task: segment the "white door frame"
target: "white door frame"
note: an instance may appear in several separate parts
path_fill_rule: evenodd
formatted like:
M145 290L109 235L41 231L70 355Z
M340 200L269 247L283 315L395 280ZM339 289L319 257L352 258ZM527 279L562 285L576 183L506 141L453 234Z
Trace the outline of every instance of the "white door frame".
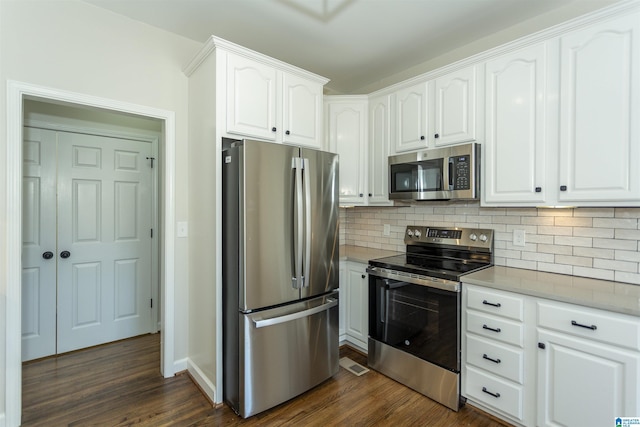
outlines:
M164 110L72 92L38 86L26 83L8 80L7 85L7 152L6 240L4 249L7 256L5 283L6 283L6 326L5 358L6 366L5 387L5 421L7 426L19 426L21 421L22 400L21 323L22 181L22 157L23 101L26 96L57 102L69 103L156 118L164 121L164 153L163 186L164 206L161 238L164 242L161 262L162 266L160 280L162 308L161 323L162 332L160 369L165 378L174 376L174 320L175 224L175 111Z

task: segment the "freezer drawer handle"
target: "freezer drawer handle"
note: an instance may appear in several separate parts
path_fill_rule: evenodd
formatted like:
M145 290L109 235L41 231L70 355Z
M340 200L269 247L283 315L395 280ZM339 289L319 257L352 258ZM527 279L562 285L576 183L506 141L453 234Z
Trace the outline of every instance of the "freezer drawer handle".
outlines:
M328 298L327 300L328 302L319 306L308 309L303 311L285 315L278 317L266 319L254 319L255 325L256 328L260 328L279 324L284 323L306 317L316 314L329 309L338 305L338 299Z

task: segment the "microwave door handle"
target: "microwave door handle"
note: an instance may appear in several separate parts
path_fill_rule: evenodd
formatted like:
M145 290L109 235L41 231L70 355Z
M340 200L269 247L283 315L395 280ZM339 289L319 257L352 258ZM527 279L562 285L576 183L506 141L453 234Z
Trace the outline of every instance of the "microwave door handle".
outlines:
M304 158L302 161L302 167L303 171L302 180L304 183L304 203L305 201L304 212L305 217L304 219L305 233L304 260L301 287L308 287L310 279L311 245L311 227L312 223L311 218L311 200L310 179L311 173L309 167L310 162L308 158Z
M454 166L454 159L449 157L448 162L448 190L453 190L454 188L453 182L454 178L453 168Z

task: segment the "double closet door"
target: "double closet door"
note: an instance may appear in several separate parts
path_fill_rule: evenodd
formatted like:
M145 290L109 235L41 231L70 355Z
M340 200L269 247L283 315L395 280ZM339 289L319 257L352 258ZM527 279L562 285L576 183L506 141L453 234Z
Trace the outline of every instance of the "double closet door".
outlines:
M152 328L151 294L151 258L152 192L151 143L131 140L25 127L23 147L22 314L22 357L24 361L66 352L151 332Z

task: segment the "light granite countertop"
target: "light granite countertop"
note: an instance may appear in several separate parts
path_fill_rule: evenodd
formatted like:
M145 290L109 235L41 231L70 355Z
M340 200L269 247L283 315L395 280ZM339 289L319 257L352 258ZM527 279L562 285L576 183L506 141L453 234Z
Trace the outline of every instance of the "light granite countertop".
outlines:
M548 299L626 314L640 316L640 286L626 283L602 280L522 269L498 266L494 266L483 270L463 276L461 282L497 289Z
M348 245L343 245L339 248L340 261L352 261L366 263L371 259L373 259L402 254L402 252L398 252L386 250L369 248L360 246Z

